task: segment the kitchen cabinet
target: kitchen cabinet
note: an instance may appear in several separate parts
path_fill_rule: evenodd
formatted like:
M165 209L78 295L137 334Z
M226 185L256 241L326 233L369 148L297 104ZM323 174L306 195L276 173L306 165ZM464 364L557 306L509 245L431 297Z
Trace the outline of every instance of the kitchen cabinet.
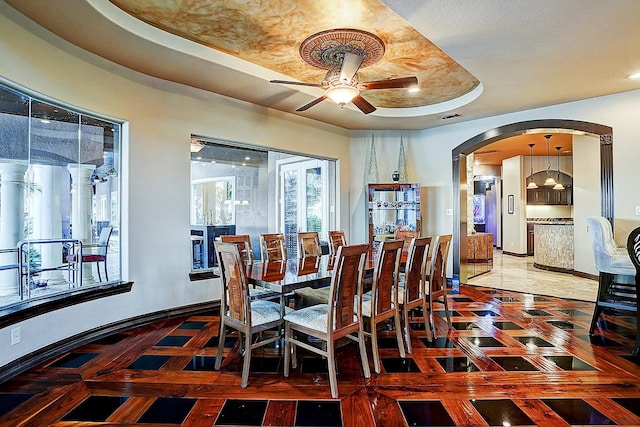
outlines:
M527 255L531 256L534 255L535 248L534 229L534 223L527 223Z
M368 234L370 243L382 241L393 238L397 230L421 231L421 217L420 184L382 183L384 184L368 184Z
M536 189L527 189L527 205L572 205L572 187L567 187L563 190L555 190L551 187L542 187L542 186Z

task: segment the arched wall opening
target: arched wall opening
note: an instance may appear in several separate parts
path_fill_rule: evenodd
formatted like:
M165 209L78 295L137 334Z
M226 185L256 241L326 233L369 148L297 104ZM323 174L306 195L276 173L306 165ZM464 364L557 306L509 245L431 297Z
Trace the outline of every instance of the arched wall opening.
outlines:
M536 129L554 129L581 132L599 137L600 143L600 173L601 215L609 219L613 224L614 212L613 185L613 143L612 128L601 124L573 120L555 119L542 119L513 123L488 130L469 139L452 150L453 184L454 193L453 204L454 221L453 234L453 270L454 278L459 278L460 283L467 283L467 259L466 250L460 250L467 247L467 220L468 216L467 195L467 166L466 157L473 152L499 140L523 134Z

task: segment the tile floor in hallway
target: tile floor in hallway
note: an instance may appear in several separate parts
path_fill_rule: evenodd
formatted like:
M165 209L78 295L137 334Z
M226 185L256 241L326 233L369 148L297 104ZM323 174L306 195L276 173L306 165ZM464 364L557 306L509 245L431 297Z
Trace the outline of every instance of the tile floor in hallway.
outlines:
M379 337L384 371L364 380L354 343L337 350L339 399L330 399L326 361L307 354L288 379L282 376L282 361L277 347L254 352L248 388L240 389L241 358L235 337L228 338L221 371L212 369L217 355L218 317L216 311L186 318L168 319L106 337L63 354L0 385L0 425L23 426L119 425L188 426L234 425L311 426L415 426L450 425L477 426L537 425L546 426L589 425L640 425L640 365L629 357L634 338L634 318L609 315L594 337L587 335L594 303L570 299L539 296L462 284L459 293L450 294L453 329L447 332L441 306L435 308L439 338L428 343L419 313L414 319L412 334L413 353L402 359L391 335Z
M568 298L592 302L596 300L598 284L597 280L581 277L566 273L553 272L533 267L533 256L521 257L509 255L503 255L501 250L494 250L493 265L491 271L468 279L468 284L495 288L539 295L547 295L562 298Z

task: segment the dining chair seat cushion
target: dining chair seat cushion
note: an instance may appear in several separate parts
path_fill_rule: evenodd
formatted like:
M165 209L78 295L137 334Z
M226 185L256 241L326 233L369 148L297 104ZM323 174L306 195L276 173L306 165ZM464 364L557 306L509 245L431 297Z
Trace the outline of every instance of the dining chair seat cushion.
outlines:
M285 321L306 327L307 328L324 333L328 333L328 318L329 304L319 304L294 311L284 316ZM358 318L354 315L354 323Z
M273 295L278 295L275 292L267 289L261 288L249 288L249 294L252 299L254 298L258 298Z
M252 326L257 326L279 320L281 317L281 304L265 300L257 300L251 301L251 314ZM284 307L285 314L293 310L288 307Z
M92 254L83 254L82 257L82 261L85 262L95 262L102 261L106 260L104 255ZM72 254L67 256L67 261L71 262L75 262L76 260L76 254Z

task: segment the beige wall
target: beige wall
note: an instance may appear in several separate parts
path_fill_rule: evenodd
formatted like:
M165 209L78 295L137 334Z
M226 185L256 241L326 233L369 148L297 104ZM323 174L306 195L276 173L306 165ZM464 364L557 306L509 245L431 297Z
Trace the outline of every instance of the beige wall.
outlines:
M122 247L123 279L135 282L132 292L66 308L21 322L22 343L9 347L10 326L0 330L0 365L52 343L102 325L151 312L219 299L219 280L190 282L189 209L190 163L189 138L191 133L339 159L339 174L342 182L350 182L349 133L342 129L142 75L91 56L49 35L53 43L42 40L0 14L0 77L73 106L126 121L123 154ZM341 192L338 209L339 225L349 230L349 201L347 192Z

